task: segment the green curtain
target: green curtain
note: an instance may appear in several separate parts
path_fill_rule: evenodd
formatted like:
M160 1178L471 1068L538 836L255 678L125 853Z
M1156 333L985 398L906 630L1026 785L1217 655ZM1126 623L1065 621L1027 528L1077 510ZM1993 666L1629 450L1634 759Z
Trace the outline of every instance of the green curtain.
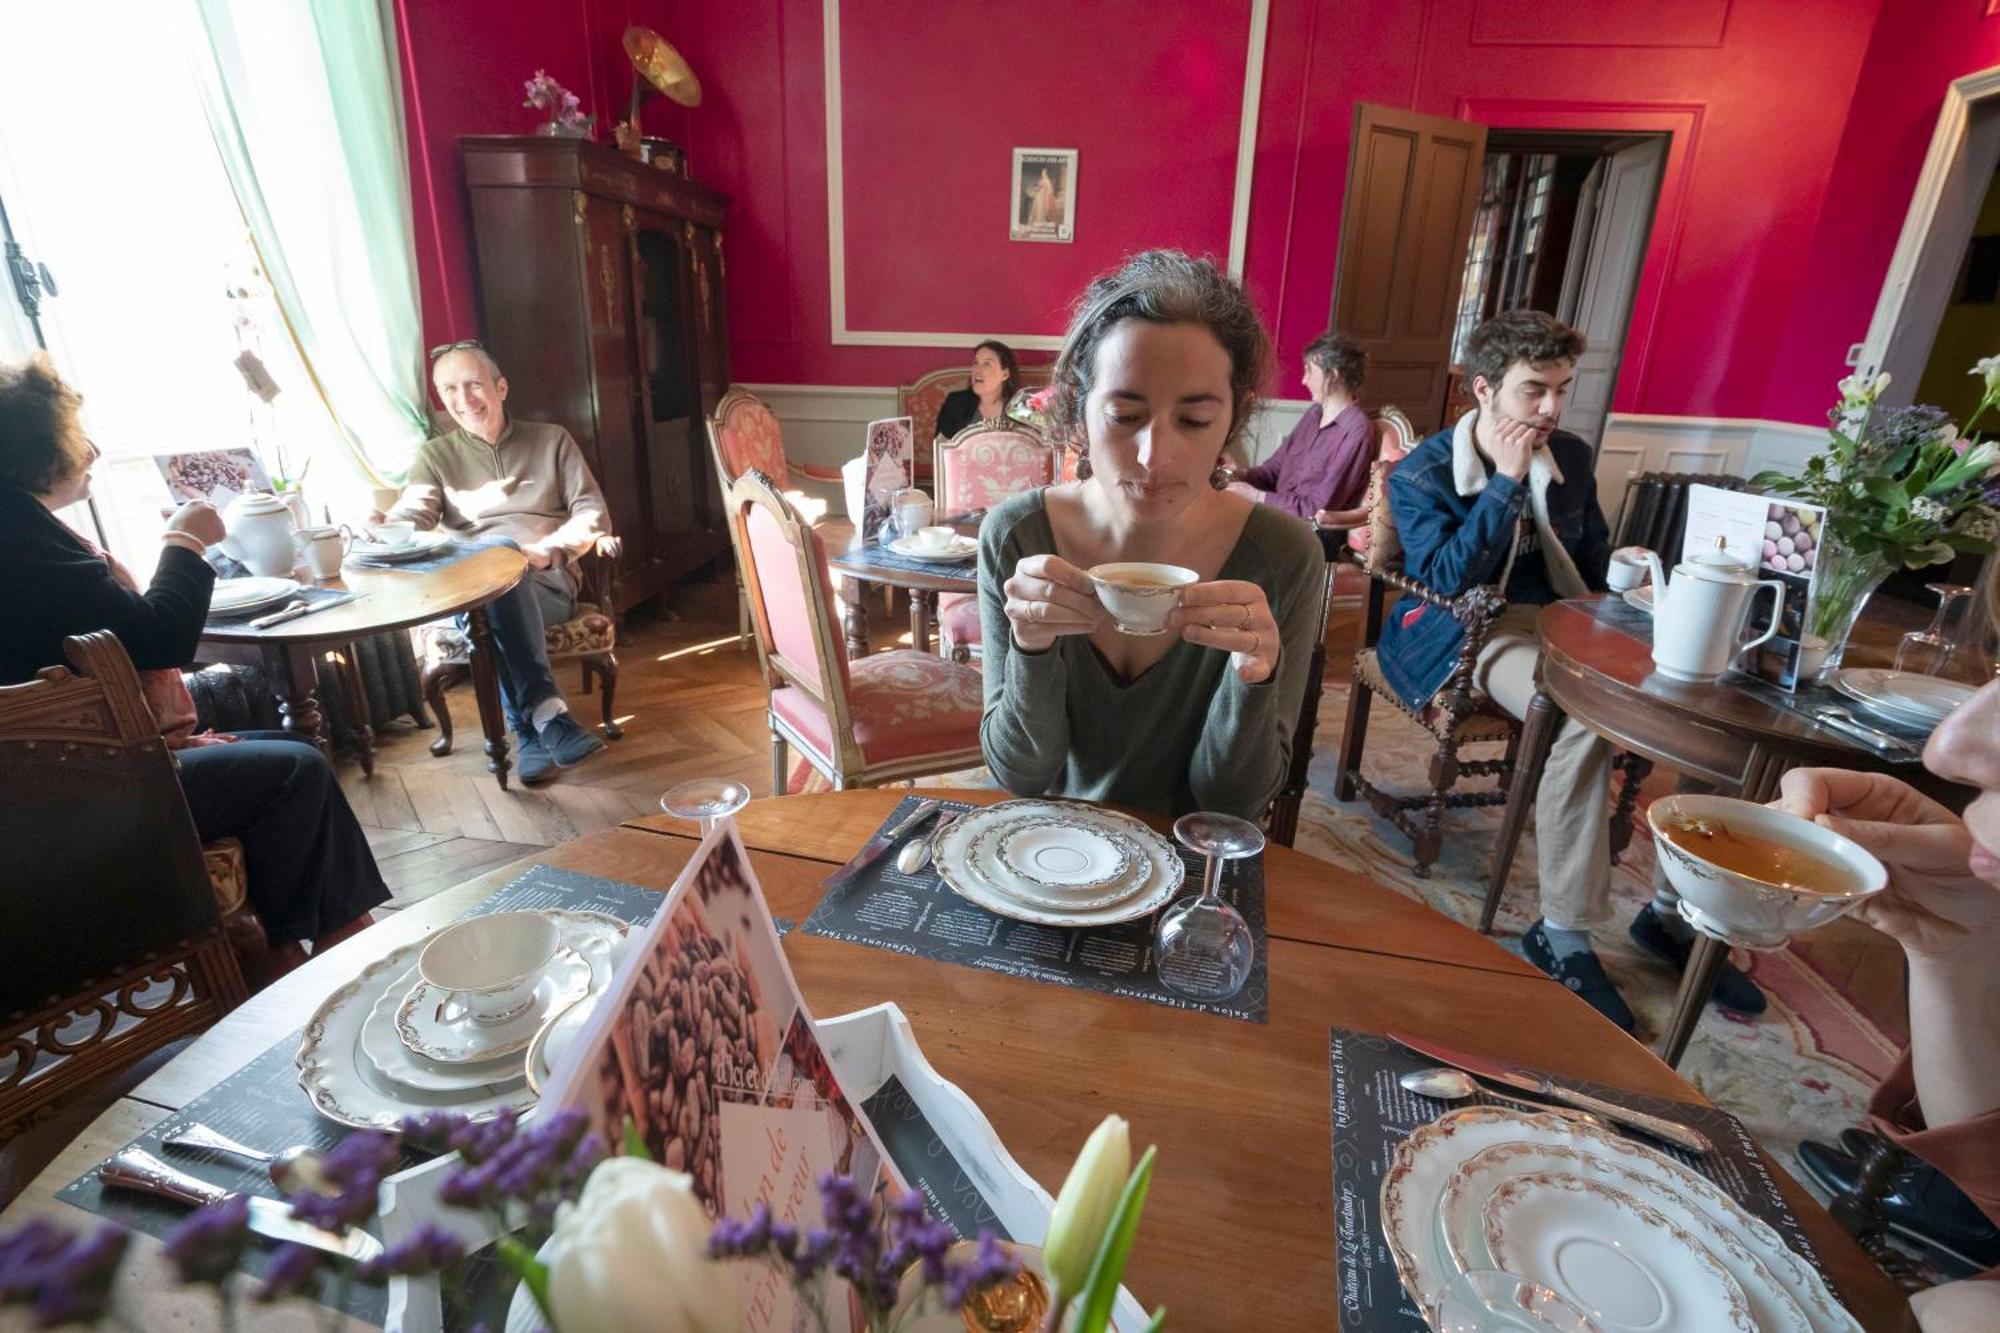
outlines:
M428 430L412 210L394 24L385 0L191 0L189 51L211 130L249 231L297 351L339 437L374 484L399 482Z

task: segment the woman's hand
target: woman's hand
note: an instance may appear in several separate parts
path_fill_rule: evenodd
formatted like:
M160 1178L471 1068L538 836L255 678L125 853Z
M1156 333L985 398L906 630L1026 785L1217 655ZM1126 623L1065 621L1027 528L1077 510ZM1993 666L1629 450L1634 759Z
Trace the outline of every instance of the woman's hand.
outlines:
M1799 769L1784 774L1776 807L1810 819L1858 843L1881 860L1890 877L1887 891L1858 905L1854 915L1897 939L1913 957L1939 958L1967 947L1986 950L2000 945L2000 889L1973 876L1968 866L1973 841L1959 817L1906 784L1887 775L1834 769Z
M1247 581L1223 580L1190 585L1185 589L1168 625L1179 630L1185 641L1231 653L1231 665L1240 679L1249 685L1268 680L1274 673L1282 644L1279 630L1261 586Z
M1046 554L1023 557L1004 585L1005 609L1016 644L1026 652L1044 652L1059 636L1092 633L1106 617L1086 572L1058 556Z
M194 500L184 504L172 514L167 523L167 531L184 533L210 546L220 543L226 536L224 524L217 510L208 501Z

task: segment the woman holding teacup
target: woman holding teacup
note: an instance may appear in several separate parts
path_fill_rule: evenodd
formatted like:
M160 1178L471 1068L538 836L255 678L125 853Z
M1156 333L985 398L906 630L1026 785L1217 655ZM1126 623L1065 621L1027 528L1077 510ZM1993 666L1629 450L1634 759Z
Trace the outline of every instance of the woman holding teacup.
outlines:
M1870 1128L1902 1146L1954 1184L1994 1226L2000 1226L2000 720L2000 681L1996 680L1963 704L1932 734L1923 761L1938 776L1980 790L1961 818L1899 780L1882 774L1823 769L1796 770L1783 776L1779 807L1826 825L1869 850L1889 871L1887 890L1861 902L1854 914L1899 941L1907 961L1910 1047L1870 1100ZM1911 1298L1924 1333L2000 1329L2000 1280L1950 1282ZM1808 1145L1837 1166L1845 1154L1824 1145ZM2000 583L1989 583L1988 594L2000 613ZM1919 1206L1931 1206L1939 1191L1922 1190Z
M1151 251L1093 282L1081 300L1053 372L1052 431L1080 448L1079 479L1013 497L993 510L982 525L980 571L985 683L983 753L1000 784L1016 793L1107 801L1168 814L1202 808L1256 819L1277 792L1287 768L1323 592L1324 555L1310 528L1291 516L1227 493L1224 463L1243 429L1269 360L1269 341L1245 293L1210 263L1172 251Z
M250 897L273 945L308 939L323 947L368 924L368 912L390 896L326 756L290 733L196 734L196 711L180 673L196 652L216 576L203 554L224 536L222 519L203 501L183 505L168 522L155 572L144 589L120 563L64 525L56 513L87 498L97 450L82 433L81 399L41 356L15 367L0 366L0 569L0 685L27 681L43 668L64 663L64 638L105 629L115 634L140 674L142 690L167 745L176 751L181 786L202 840L236 837L245 847Z

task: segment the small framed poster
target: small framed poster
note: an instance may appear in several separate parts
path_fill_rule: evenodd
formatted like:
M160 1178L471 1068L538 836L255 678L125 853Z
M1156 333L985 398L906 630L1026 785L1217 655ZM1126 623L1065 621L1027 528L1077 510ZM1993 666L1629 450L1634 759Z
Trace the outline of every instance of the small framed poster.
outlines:
M914 445L913 418L905 416L875 420L867 423L864 508L861 526L863 541L871 540L889 521L897 492L914 485Z
M1012 158L1009 234L1010 240L1070 243L1074 238L1074 229L1078 151L1074 149L1014 148Z

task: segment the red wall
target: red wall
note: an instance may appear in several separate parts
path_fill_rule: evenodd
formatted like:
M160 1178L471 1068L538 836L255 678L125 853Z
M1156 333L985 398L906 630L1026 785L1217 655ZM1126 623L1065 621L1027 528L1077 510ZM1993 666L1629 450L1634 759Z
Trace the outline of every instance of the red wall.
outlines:
M2000 64L2000 17L1989 17L1987 0L1966 0L1962 3L1926 5L1920 22L1910 12L1885 12L1870 46L1837 155L1838 165L1826 192L1817 233L1805 264L1810 278L1802 283L1790 310L1763 411L1775 419L1823 424L1849 346L1865 338L1948 87L1955 78Z
M1271 0L1245 275L1289 362L1326 323L1354 102L1366 100L1515 127L1670 128L1677 134L1615 405L1622 411L1756 417L1785 398L1771 380L1816 363L1862 335L1946 76L1992 60L1967 48L1993 24L1923 19L1944 33L1889 35L1869 49L1880 0ZM882 0L842 0L848 321L853 328L1060 332L1062 312L1088 275L1130 250L1160 243L1225 253L1248 9L1247 0L1206 5L942 0L917 12ZM627 86L616 38L628 20L649 23L678 44L703 79L707 100L695 112L652 113L687 146L697 178L734 197L726 242L735 373L747 381L887 386L964 356L965 347L837 347L830 342L821 0L682 6L667 0L583 0L558 6L402 0L414 81L411 118L427 331L461 334L472 324L456 134L527 129L536 114L518 107L520 81L544 66L602 112L622 105ZM1009 243L1001 230L1009 147L1079 147L1078 241L1071 246ZM1830 275L1855 241L1821 216L1839 150L1848 224L1882 240L1874 272ZM1909 124L1859 127L1848 116L1865 56L1871 96ZM1850 146L1877 162L1855 181ZM1973 0L1934 8L1977 16ZM1289 372L1273 387L1296 395Z

